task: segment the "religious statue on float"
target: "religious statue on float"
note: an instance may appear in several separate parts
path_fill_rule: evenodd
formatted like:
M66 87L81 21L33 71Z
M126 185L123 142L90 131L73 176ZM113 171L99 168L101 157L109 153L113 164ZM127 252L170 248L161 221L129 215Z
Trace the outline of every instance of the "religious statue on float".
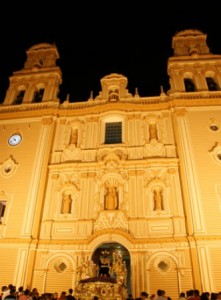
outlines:
M112 258L108 250L103 250L97 264L94 263L88 259L83 259L77 268L77 284L75 290L75 294L78 298L83 299L93 299L93 297L97 297L101 299L127 299L127 288L126 284L127 280L127 269L125 261L124 262L120 252L113 252Z
M102 254L99 259L98 265L99 267L99 271L98 276L101 277L110 277L111 269L111 261L108 255L109 255L109 251L105 250L101 252Z

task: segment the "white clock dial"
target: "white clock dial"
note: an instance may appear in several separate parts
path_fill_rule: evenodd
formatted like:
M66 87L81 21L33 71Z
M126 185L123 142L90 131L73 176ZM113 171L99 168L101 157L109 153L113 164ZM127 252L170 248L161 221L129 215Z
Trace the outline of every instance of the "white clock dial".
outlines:
M19 134L13 134L9 139L8 141L10 145L14 146L20 143L22 139L21 135Z

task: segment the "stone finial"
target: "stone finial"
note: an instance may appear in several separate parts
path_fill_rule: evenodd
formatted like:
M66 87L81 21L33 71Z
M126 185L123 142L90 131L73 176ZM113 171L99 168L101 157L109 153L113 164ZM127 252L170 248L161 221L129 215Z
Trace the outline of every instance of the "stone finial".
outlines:
M139 94L137 86L135 89L135 93L134 97L136 98L140 97Z
M90 96L88 100L88 101L92 101L93 99L93 91L90 92Z
M68 93L66 97L65 101L69 102L70 98L70 94Z

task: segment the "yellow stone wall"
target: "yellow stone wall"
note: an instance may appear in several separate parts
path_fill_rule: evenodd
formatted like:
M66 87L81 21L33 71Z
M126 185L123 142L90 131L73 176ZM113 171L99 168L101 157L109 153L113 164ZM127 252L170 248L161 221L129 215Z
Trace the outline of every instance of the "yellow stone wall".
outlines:
M219 76L221 56L211 54L206 46L205 35L198 31L190 30L175 35L172 44L175 55L168 59L168 72L171 88L166 94L163 90L158 97L140 97L138 93L132 95L127 89L127 78L120 74L111 74L101 78L101 91L98 96L75 104L68 99L60 104L58 97L59 86L62 82L61 71L55 62L59 56L55 45L40 44L30 48L24 69L13 74L5 100L0 107L0 202L7 203L0 225L0 285L12 283L18 287L22 285L31 289L36 287L40 293L68 291L70 287L75 288L78 281L78 270L84 260L92 260L97 250L103 246L117 245L126 249L129 278L129 291L137 298L143 290L155 295L157 288L164 289L172 299L178 298L179 292L197 288L201 291L217 292L221 290L220 252L221 244L221 227L220 214L221 188L220 184L221 152L221 94L220 90L208 91L204 76L213 76L221 87L221 81ZM105 144L105 125L109 122L122 122L122 144ZM111 210L105 209L106 186L117 186L118 198L118 208ZM183 81L186 77L194 79L198 89L193 92L186 92ZM22 141L16 146L10 146L7 139L14 133L21 133ZM33 95L36 88L45 88L45 93L41 102L34 103ZM154 194L156 188L162 192L162 206L156 210ZM14 104L14 97L23 87L27 91L22 103ZM69 212L62 212L62 203L64 195L72 198ZM77 131L76 143L72 142L71 135ZM151 136L151 129L155 128L157 132L157 137ZM189 50L195 42L197 50ZM217 130L210 130L216 124Z

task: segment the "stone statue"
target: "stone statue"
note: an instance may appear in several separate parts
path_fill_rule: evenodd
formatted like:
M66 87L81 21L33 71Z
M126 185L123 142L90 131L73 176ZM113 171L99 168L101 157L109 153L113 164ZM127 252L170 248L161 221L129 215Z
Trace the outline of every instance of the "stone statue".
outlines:
M153 197L154 199L154 210L159 211L159 210L163 210L163 199L162 190L160 189L156 189L155 188Z
M156 124L149 124L149 139L150 141L155 140L157 140L158 139L157 130Z
M114 186L109 186L108 185L107 190L105 197L105 209L108 210L114 210L118 208L118 199L117 188Z
M61 212L62 214L69 213L67 214L71 213L72 199L70 194L65 194L64 192L62 200Z
M78 139L78 129L74 128L76 129L72 129L71 137L70 142L70 144L77 145Z

